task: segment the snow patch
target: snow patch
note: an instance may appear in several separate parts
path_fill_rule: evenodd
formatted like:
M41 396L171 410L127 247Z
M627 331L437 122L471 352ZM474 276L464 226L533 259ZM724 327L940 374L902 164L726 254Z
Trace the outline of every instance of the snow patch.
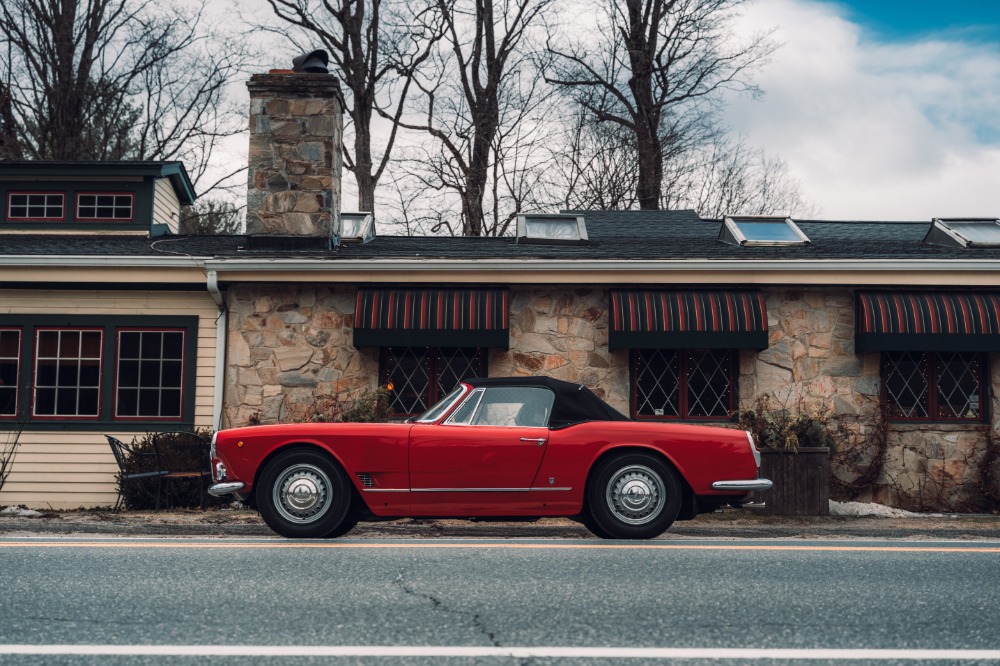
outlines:
M941 514L921 514L879 504L859 502L839 502L830 500L830 515L839 516L872 516L894 518L926 517L932 515L938 516Z
M20 517L37 517L42 515L41 512L17 506L7 506L0 510L0 514L5 515L12 515Z

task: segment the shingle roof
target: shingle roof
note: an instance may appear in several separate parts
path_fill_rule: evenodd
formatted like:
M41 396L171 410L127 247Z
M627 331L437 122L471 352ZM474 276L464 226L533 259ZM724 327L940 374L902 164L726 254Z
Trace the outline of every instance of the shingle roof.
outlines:
M692 211L605 211L585 213L590 244L581 246L517 244L513 238L421 237L380 236L366 245L346 244L331 253L282 253L278 256L307 259L418 258L467 259L524 258L612 260L699 259L736 260L867 259L1000 259L1000 248L963 248L922 244L931 221L896 222L795 220L811 241L810 245L777 247L739 247L718 241L722 221L701 219ZM55 236L39 235L4 235L0 244L0 255L123 256L187 255L207 258L264 257L267 252L247 252L245 236L185 236L150 238L117 236Z

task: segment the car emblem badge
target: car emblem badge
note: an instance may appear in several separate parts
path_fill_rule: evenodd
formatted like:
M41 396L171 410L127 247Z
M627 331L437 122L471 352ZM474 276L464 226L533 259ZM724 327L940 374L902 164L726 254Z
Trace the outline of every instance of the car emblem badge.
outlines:
M550 485L554 485L554 481L555 481L554 477L550 477L549 479L549 483Z

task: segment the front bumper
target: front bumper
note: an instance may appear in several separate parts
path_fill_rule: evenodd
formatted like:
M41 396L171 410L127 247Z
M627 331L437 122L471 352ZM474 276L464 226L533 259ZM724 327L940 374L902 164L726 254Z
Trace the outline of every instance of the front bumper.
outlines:
M208 493L213 496L218 497L228 494L239 492L245 485L243 482L224 482L214 484L207 489Z
M772 481L765 479L756 479L752 480L740 480L718 481L712 483L713 490L728 491L763 491L772 488Z

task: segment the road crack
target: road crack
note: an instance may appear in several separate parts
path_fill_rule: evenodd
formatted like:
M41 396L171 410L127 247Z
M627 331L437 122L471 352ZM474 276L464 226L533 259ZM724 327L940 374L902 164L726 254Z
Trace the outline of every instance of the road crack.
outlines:
M415 590L404 581L404 572L400 571L393 583L402 590L405 594L428 601L432 604L432 610L438 611L465 618L470 617L468 612L449 607L443 600L432 594ZM492 630L491 632L478 612L471 616L472 626L486 637L493 647L503 647Z

